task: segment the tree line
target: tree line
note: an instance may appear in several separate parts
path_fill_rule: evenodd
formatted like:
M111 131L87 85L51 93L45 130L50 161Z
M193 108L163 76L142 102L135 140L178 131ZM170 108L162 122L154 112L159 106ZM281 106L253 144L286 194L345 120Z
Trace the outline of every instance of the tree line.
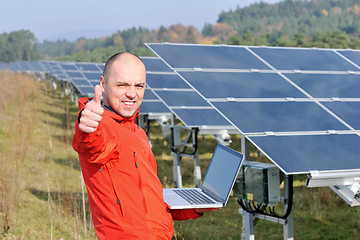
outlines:
M28 30L22 30L18 31L13 32L0 34L0 62L9 62L23 60L27 61L36 60L40 60L40 54L36 47L36 39L34 34Z
M0 61L7 62L21 60L32 60L45 59L67 61L103 62L116 51L129 51L141 56L153 56L152 52L144 46L144 42L164 42L185 43L242 45L257 46L255 45L298 47L345 48L360 49L360 7L356 0L285 0L275 4L256 3L246 7L220 13L216 24L205 24L201 31L193 26L184 26L180 24L173 25L168 28L161 26L156 29L151 30L143 27L131 28L122 31L118 31L106 37L92 39L80 38L75 41L69 41L65 40L37 42L34 34L27 30L22 30L14 32L0 34Z

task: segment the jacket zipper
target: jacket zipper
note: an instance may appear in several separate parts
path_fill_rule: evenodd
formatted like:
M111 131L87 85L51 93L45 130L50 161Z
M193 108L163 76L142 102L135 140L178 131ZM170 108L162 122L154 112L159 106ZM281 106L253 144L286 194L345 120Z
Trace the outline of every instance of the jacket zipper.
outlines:
M139 184L140 194L142 198L145 211L146 212L148 212L146 203L142 188L142 182L141 175L138 163L137 161L136 152L133 152L135 165L139 179Z

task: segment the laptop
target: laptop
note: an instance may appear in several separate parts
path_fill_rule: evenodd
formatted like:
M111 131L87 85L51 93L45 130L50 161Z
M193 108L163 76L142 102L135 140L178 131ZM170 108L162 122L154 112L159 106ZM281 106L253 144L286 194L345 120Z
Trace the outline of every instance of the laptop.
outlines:
M236 151L223 145L218 144L215 149L207 171L203 181L199 188L167 188L163 189L163 196L165 202L170 209L179 209L202 208L221 208L225 206L227 202L232 189L243 161L243 155Z

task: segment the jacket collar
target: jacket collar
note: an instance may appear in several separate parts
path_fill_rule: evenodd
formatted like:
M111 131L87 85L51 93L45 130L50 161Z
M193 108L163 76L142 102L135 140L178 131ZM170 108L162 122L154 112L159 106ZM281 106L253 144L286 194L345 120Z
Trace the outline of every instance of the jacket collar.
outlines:
M137 110L133 116L129 118L126 118L120 115L114 111L111 107L102 105L104 106L101 106L105 109L104 114L105 114L115 120L119 122L134 122L135 124L135 119L137 118L139 114L140 108L138 109Z

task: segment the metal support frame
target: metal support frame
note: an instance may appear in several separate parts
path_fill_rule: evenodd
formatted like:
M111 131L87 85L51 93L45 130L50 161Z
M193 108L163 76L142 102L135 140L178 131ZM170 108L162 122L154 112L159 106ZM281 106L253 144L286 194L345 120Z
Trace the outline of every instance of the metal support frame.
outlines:
M138 120L137 124L142 128L145 130L146 134L148 136L149 142L150 140L150 136L149 138L150 130L150 122L149 115L147 114L140 114Z
M314 171L310 171L308 175L306 186L310 188L311 187L323 187L328 186L345 201L351 206L360 206L360 171L352 171L348 171L330 172L322 171L324 172Z
M273 222L282 224L284 229L283 234L283 240L294 240L293 231L293 213L291 209L289 213L283 218L272 216L265 215L257 213L248 212L240 208L238 213L242 214L242 225L243 223L242 232L242 239L247 240L255 240L254 227L258 219L268 220ZM289 192L290 186L289 177L285 175L284 180L284 211L288 211L289 205L289 199L292 198L292 192ZM242 135L241 140L241 150L246 160L250 160L250 141L246 139L245 135Z
M175 186L177 188L182 188L181 163L181 159L184 157L188 157L194 159L194 183L196 187L199 187L201 183L201 172L200 163L198 155L198 138L199 128L193 128L189 129L189 128L183 126L175 125L175 116L172 117L172 123L169 127L171 131L171 138L172 154L174 159L173 164L173 174ZM181 130L188 131L184 141L182 141L181 136ZM190 153L186 153L187 148L191 148Z
M171 126L172 136L172 154L174 158L173 167L174 182L176 188L181 188L182 186L181 166L180 166L182 157L186 157L193 158L194 162L194 183L196 187L199 187L201 182L201 174L200 163L197 150L198 144L198 128L192 128L190 129L175 125ZM188 131L186 137L184 141L181 140L181 129ZM185 153L188 148L192 148L191 153Z

